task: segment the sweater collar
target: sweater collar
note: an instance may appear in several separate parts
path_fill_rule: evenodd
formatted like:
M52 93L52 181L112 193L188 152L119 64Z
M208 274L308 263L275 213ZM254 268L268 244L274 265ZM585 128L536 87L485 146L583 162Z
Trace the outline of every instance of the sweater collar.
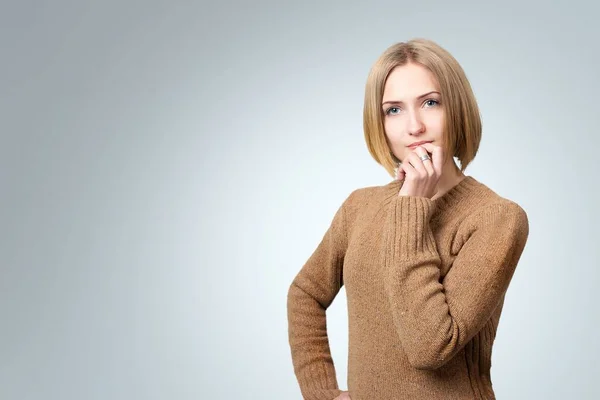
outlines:
M478 194L486 187L476 179L469 175L465 175L465 177L458 183L441 196L431 201L437 211L444 211L455 207L461 205L461 203L469 203L473 200L473 196ZM397 194L402 186L402 181L395 180L387 185L391 192L391 194Z

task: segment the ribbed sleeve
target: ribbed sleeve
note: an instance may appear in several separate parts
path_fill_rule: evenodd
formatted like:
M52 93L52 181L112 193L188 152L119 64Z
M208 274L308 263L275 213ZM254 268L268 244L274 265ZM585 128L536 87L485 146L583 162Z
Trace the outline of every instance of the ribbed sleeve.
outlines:
M298 273L289 287L287 299L288 331L289 341L294 369L304 400L332 400L341 393L337 383L335 366L331 356L326 323L326 311L343 285L342 268L347 245L347 236L345 222L345 206L348 201L349 196L336 213L328 229L316 249Z
M395 236L387 249L393 252L392 257L399 259L403 257L418 255L421 256L437 257L437 250L435 241L431 230L429 224L434 207L431 199L423 197L403 196L397 200L392 211L392 232ZM409 232L411 234L403 234Z
M463 223L455 239L458 250L452 266L442 282L440 270L441 261L430 223L435 204L431 199L413 196L397 196L392 205L385 229L385 277L384 284L398 338L411 364L418 369L436 369L444 365L467 344L489 319L507 289L525 245L529 230L527 215L521 207L509 200L491 204L473 214Z

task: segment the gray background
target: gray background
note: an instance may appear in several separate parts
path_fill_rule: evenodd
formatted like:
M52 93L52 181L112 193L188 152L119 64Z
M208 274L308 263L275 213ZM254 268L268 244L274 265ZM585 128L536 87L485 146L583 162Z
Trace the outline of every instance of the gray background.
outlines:
M530 238L509 290L493 353L492 379L499 399L600 399L598 284L597 203L598 93L600 89L597 11L591 2L568 1L568 5L505 1L494 5L454 2L243 2L71 1L2 3L0 10L1 76L0 217L0 399L300 399L287 341L286 296L290 282L317 245L343 199L357 187L386 184L391 178L369 157L362 134L362 104L367 73L374 60L391 44L415 37L429 37L450 51L460 62L472 84L483 115L484 134L480 152L467 173L523 207L530 217ZM347 323L344 288L328 312L329 333L340 386L346 389Z

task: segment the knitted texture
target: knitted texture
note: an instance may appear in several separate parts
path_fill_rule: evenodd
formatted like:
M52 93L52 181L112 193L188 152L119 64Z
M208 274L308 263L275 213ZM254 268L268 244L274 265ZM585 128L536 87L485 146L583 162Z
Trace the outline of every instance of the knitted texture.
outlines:
M529 230L527 214L518 204L502 197L471 176L467 176L445 194L433 200L423 197L398 195L402 182L395 180L386 185L361 188L352 192L338 209L321 241L292 281L287 295L288 333L294 371L304 400L331 400L340 394L327 334L326 311L343 285L347 296L349 335L347 388L352 400L451 399L495 399L490 373L492 348L507 290L527 241Z

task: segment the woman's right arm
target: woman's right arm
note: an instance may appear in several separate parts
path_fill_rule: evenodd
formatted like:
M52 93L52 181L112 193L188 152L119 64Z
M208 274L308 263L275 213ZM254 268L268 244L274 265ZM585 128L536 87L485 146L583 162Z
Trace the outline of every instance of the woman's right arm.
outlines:
M351 194L338 209L329 227L318 246L298 273L289 287L287 298L288 332L294 371L303 396L305 400L331 400L343 393L338 387L334 364L330 351L326 325L326 311L343 285L343 263L347 246L347 235L345 209Z

